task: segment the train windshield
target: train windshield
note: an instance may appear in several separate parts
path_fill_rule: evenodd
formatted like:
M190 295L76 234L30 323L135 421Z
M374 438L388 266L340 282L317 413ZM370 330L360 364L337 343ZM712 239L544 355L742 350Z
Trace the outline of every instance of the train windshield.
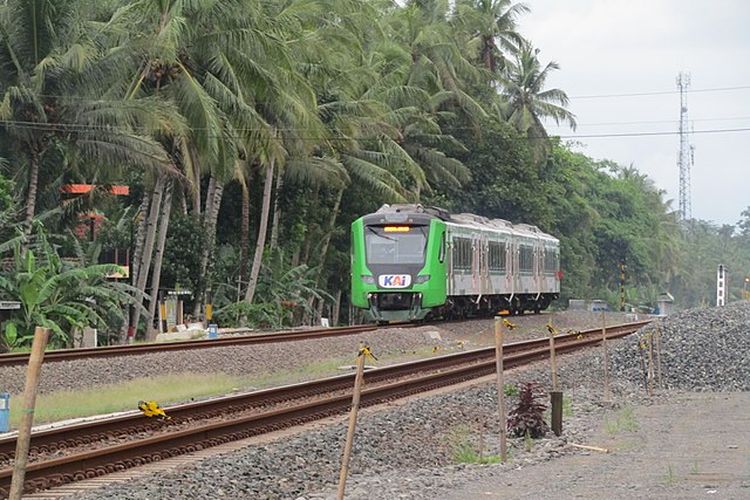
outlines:
M367 263L372 264L422 264L424 261L428 227L424 226L367 226L365 235Z

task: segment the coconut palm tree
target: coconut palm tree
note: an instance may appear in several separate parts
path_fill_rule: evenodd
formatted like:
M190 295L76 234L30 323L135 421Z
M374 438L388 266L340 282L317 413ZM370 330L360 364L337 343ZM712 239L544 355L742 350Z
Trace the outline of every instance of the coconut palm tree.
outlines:
M119 111L116 105L103 101L82 101L81 82L86 82L89 89L97 89L100 94L106 86L106 75L92 75L88 72L92 65L102 54L102 50L90 33L85 10L87 3L64 0L9 0L0 6L0 125L10 139L7 154L12 169L26 185L24 221L28 232L36 212L41 168L45 166L59 172L68 159L72 147L79 160L143 168L164 168L169 163L162 147L148 135L140 133L132 127L135 114Z
M468 35L467 46L474 54L476 58L491 75L495 75L504 69L506 60L505 52L513 52L524 40L517 30L517 19L520 15L530 11L529 7L522 3L514 3L510 0L459 0L456 4L455 22Z
M549 62L544 68L537 57L539 50L533 48L529 43L523 43L516 54L514 62L509 62L500 82L502 86L502 94L506 100L505 107L505 117L518 131L531 138L537 139L540 144L544 144L547 134L542 120L550 118L557 124L565 122L575 131L576 125L575 115L565 108L569 102L566 93L559 89L545 89L546 81L552 71L560 68L556 62Z

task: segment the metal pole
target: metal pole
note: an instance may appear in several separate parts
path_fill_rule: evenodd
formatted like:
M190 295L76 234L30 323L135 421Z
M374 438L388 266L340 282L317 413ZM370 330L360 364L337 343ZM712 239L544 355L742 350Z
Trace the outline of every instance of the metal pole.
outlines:
M507 461L507 418L505 405L504 392L503 354L503 326L501 317L495 317L495 337L496 359L497 390L498 396L498 405L500 429L500 455L502 463Z
M345 447L343 452L337 496L337 500L343 500L349 469L349 463L353 445L353 441L360 399L363 378L365 359L365 353L361 348L357 360L357 366L351 411L350 413L346 440Z
M13 473L9 495L9 500L20 500L23 491L30 441L31 430L35 408L39 377L45 349L49 335L49 329L36 326L26 377L23 400L23 412L18 432Z

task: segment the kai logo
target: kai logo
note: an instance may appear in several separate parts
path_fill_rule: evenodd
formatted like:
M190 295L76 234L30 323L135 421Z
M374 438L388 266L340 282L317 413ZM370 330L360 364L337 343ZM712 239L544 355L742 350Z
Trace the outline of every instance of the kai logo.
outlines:
M403 275L398 274L394 275L379 275L379 285L384 288L404 288L408 287L411 283L411 276L407 274Z

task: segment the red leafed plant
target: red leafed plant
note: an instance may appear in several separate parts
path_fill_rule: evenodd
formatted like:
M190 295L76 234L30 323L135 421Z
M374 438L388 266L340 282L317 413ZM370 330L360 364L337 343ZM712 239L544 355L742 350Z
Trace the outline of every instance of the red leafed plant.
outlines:
M527 435L532 438L539 438L544 436L549 429L542 415L546 409L546 405L539 400L545 395L539 384L532 382L520 384L519 399L518 405L510 413L508 421L508 429L512 435L519 437Z

